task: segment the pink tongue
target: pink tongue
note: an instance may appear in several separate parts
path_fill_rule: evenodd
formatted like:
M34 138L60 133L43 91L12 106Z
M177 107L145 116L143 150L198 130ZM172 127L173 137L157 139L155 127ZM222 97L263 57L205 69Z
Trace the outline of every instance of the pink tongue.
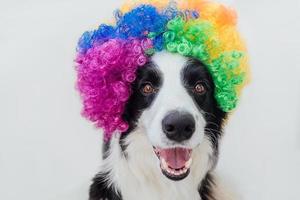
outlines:
M184 167L186 162L190 159L190 154L191 150L190 149L180 148L174 148L170 149L160 149L159 153L160 155L160 157L164 158L167 163L169 166L170 167L174 169L179 169Z

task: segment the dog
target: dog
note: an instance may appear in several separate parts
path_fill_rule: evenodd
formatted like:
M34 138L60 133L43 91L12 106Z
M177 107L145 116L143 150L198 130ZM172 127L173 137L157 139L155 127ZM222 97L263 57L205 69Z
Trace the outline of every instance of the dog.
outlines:
M128 130L121 134L114 134L112 138L103 144L103 161L100 172L95 176L91 185L89 195L89 200L214 200L229 200L213 171L217 163L219 152L219 143L223 134L222 129L228 114L219 108L214 95L215 88L213 80L205 65L201 61L165 51L161 51L153 55L145 65L137 70L137 77L131 87L132 94L126 104L124 113L122 117L128 122L129 126Z
M104 131L103 160L100 171L94 178L90 187L89 200L232 200L237 198L228 192L214 173L219 153L219 144L223 134L223 128L230 112L236 107L242 89L248 81L248 59L245 45L237 30L237 17L235 11L222 5L202 0L189 0L167 1L141 0L140 3L133 1L115 12L115 24L101 24L96 30L84 32L78 42L76 62L77 78L77 87L83 102L82 115Z

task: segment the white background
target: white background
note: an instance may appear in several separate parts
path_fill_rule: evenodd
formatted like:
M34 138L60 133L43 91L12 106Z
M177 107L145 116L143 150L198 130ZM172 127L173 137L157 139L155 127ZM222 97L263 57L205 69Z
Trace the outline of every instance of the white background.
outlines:
M112 16L112 11L122 4L121 0L50 0L38 1L32 0L8 1L0 0L0 200L86 200L89 181L98 169L100 161L100 133L88 122L80 116L81 104L77 93L74 88L75 76L73 59L77 40L83 31L94 28L99 24ZM240 28L248 44L253 75L252 82L246 89L238 109L230 119L222 145L220 162L217 171L247 200L293 200L300 199L300 48L300 2L296 0L228 0L224 2L238 9Z

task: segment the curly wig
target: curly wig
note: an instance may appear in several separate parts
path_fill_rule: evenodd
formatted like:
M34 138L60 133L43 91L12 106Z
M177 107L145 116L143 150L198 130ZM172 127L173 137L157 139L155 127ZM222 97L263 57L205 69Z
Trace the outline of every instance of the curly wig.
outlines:
M121 9L115 11L114 16L115 20L114 24L101 24L97 29L83 33L78 43L76 61L76 68L78 75L77 86L84 104L82 114L104 130L106 140L110 139L112 133L116 131L123 132L127 130L128 126L127 122L122 119L122 114L127 101L131 93L131 83L136 79L136 70L144 65L151 56L157 52L163 50L198 59L205 64L213 79L215 86L215 98L220 108L226 112L230 112L236 107L241 90L248 79L248 61L245 46L236 28L237 19L236 14L233 10L222 5L202 0L180 0L176 1L160 0L134 0L126 3Z

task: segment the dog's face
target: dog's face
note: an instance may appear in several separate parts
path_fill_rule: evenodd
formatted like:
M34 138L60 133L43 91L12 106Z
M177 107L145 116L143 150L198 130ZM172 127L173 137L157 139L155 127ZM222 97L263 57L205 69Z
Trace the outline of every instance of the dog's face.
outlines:
M191 156L193 149L202 143L205 135L209 138L216 155L218 151L218 141L223 120L227 115L218 108L214 95L214 84L210 75L206 68L200 61L184 57L178 54L174 54L165 52L159 52L153 56L149 62L138 70L137 78L132 87L132 94L126 107L123 117L129 124L128 135L134 129L141 126L145 131L149 140L153 147L153 151L159 159L162 172L165 176L173 180L180 180L188 176L192 160ZM124 137L127 137L125 132Z

